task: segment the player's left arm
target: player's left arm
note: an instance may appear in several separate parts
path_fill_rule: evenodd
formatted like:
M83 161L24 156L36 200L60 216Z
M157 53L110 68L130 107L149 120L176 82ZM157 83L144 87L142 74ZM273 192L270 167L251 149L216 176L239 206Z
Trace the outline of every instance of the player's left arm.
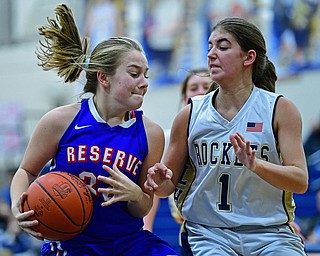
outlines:
M138 201L128 201L128 208L131 214L138 217L142 217L148 214L152 206L153 202L153 191L148 190L144 187L144 183L146 180L148 168L149 168L155 164L160 162L163 153L164 147L164 134L162 129L160 126L144 116L144 123L146 131L148 143L148 153L146 157L143 162L142 169L139 177L138 184L140 186L142 195Z
M262 178L274 186L280 189L297 193L303 193L307 190L308 184L308 174L306 160L303 147L302 138L302 123L300 113L294 104L286 98L282 97L277 102L274 120L274 130L277 135L280 151L283 163L283 166L276 165L257 158L256 165L254 172Z

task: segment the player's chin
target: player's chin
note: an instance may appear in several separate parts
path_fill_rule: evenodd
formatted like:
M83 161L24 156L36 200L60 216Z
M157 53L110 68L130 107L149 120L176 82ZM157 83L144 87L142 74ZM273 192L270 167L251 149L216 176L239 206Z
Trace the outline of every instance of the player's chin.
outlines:
M221 76L216 73L211 73L210 76L213 81L219 84L219 83L221 80Z
M136 108L142 107L141 106L143 102L144 96L142 95L135 94L133 95L132 96L132 102L139 107Z

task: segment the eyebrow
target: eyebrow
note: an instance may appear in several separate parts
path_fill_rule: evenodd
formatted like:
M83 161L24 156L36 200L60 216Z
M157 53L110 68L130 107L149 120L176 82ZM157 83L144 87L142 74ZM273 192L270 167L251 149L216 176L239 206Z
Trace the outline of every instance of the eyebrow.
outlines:
M228 39L224 37L225 38L221 38L217 40L217 43L220 43L226 41L229 43L230 43L232 42ZM209 41L208 43L210 44L212 42Z
M129 67L128 68L132 67L135 68L139 69L143 69L143 67L135 64L131 64L127 66ZM146 69L148 72L149 68L149 67L147 67Z

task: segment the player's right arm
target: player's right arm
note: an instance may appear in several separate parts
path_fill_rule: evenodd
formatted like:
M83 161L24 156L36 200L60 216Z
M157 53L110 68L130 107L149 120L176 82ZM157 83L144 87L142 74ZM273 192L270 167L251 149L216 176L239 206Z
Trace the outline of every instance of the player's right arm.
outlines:
M160 197L167 197L173 193L182 173L183 168L188 156L188 125L191 105L188 105L182 109L175 118L171 129L170 140L168 147L165 152L162 162L156 164L148 170L147 180L145 183L145 187L150 190L154 190L155 194Z
M57 150L57 147L61 137L79 110L79 105L71 105L63 107L57 108L49 112L42 117L38 123L32 135L19 168L13 177L10 188L10 194L12 203L11 206L13 215L17 220L20 227L33 235L37 235L28 228L37 224L37 221L25 221L25 219L34 214L32 210L24 213L20 213L21 205L26 196L24 192L28 189L29 185L33 182L44 167L54 156Z

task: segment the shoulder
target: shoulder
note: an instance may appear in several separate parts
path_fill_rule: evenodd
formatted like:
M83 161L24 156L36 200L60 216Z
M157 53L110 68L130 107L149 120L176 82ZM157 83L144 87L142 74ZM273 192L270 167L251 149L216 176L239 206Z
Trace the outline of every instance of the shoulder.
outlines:
M275 117L275 124L278 126L282 126L290 128L297 127L301 127L301 115L298 109L294 103L288 99L284 97L279 97L276 106L274 119Z
M153 155L152 158L157 156L157 152L161 152L161 154L157 160L155 162L160 161L161 156L163 152L164 144L165 141L164 134L163 130L160 125L145 116L143 116L143 120L146 134L148 143L148 148L149 154L151 151Z
M172 127L172 131L175 133L181 133L181 135L186 133L185 132L187 131L190 117L192 106L192 104L189 104L187 105L181 109L174 119Z
M50 119L48 120L57 119L63 121L67 119L72 118L79 112L81 105L80 103L75 103L73 104L67 105L58 107L53 109L44 115L43 118Z
M279 97L277 102L276 111L277 112L285 114L300 114L298 109L294 103L290 100L287 98L283 97Z
M53 109L47 113L40 119L39 124L41 126L47 127L47 129L54 130L57 132L60 131L65 131L66 129L70 124L78 112L79 112L81 105L80 103L74 103L76 104L72 104L59 107Z
M189 102L191 104L191 108L192 112L196 112L201 111L202 108L205 108L212 103L212 100L214 96L215 92L216 91L213 91L209 93L204 95L198 95L191 98Z
M147 135L155 135L153 136L159 135L164 136L163 134L163 130L160 125L153 121L149 118L144 115L143 116L143 120Z
M179 122L183 122L187 120L189 120L191 110L193 106L193 102L194 104L193 100L191 103L185 106L180 110L175 119L176 120Z
M59 141L74 118L78 112L80 108L80 104L71 104L73 105L64 106L53 109L44 115L39 121L36 126L29 143L30 147L29 146L28 152L33 152L30 154L27 156L38 154L35 152L41 151L41 157L44 164L55 155L58 145ZM36 158L40 158L39 156Z

